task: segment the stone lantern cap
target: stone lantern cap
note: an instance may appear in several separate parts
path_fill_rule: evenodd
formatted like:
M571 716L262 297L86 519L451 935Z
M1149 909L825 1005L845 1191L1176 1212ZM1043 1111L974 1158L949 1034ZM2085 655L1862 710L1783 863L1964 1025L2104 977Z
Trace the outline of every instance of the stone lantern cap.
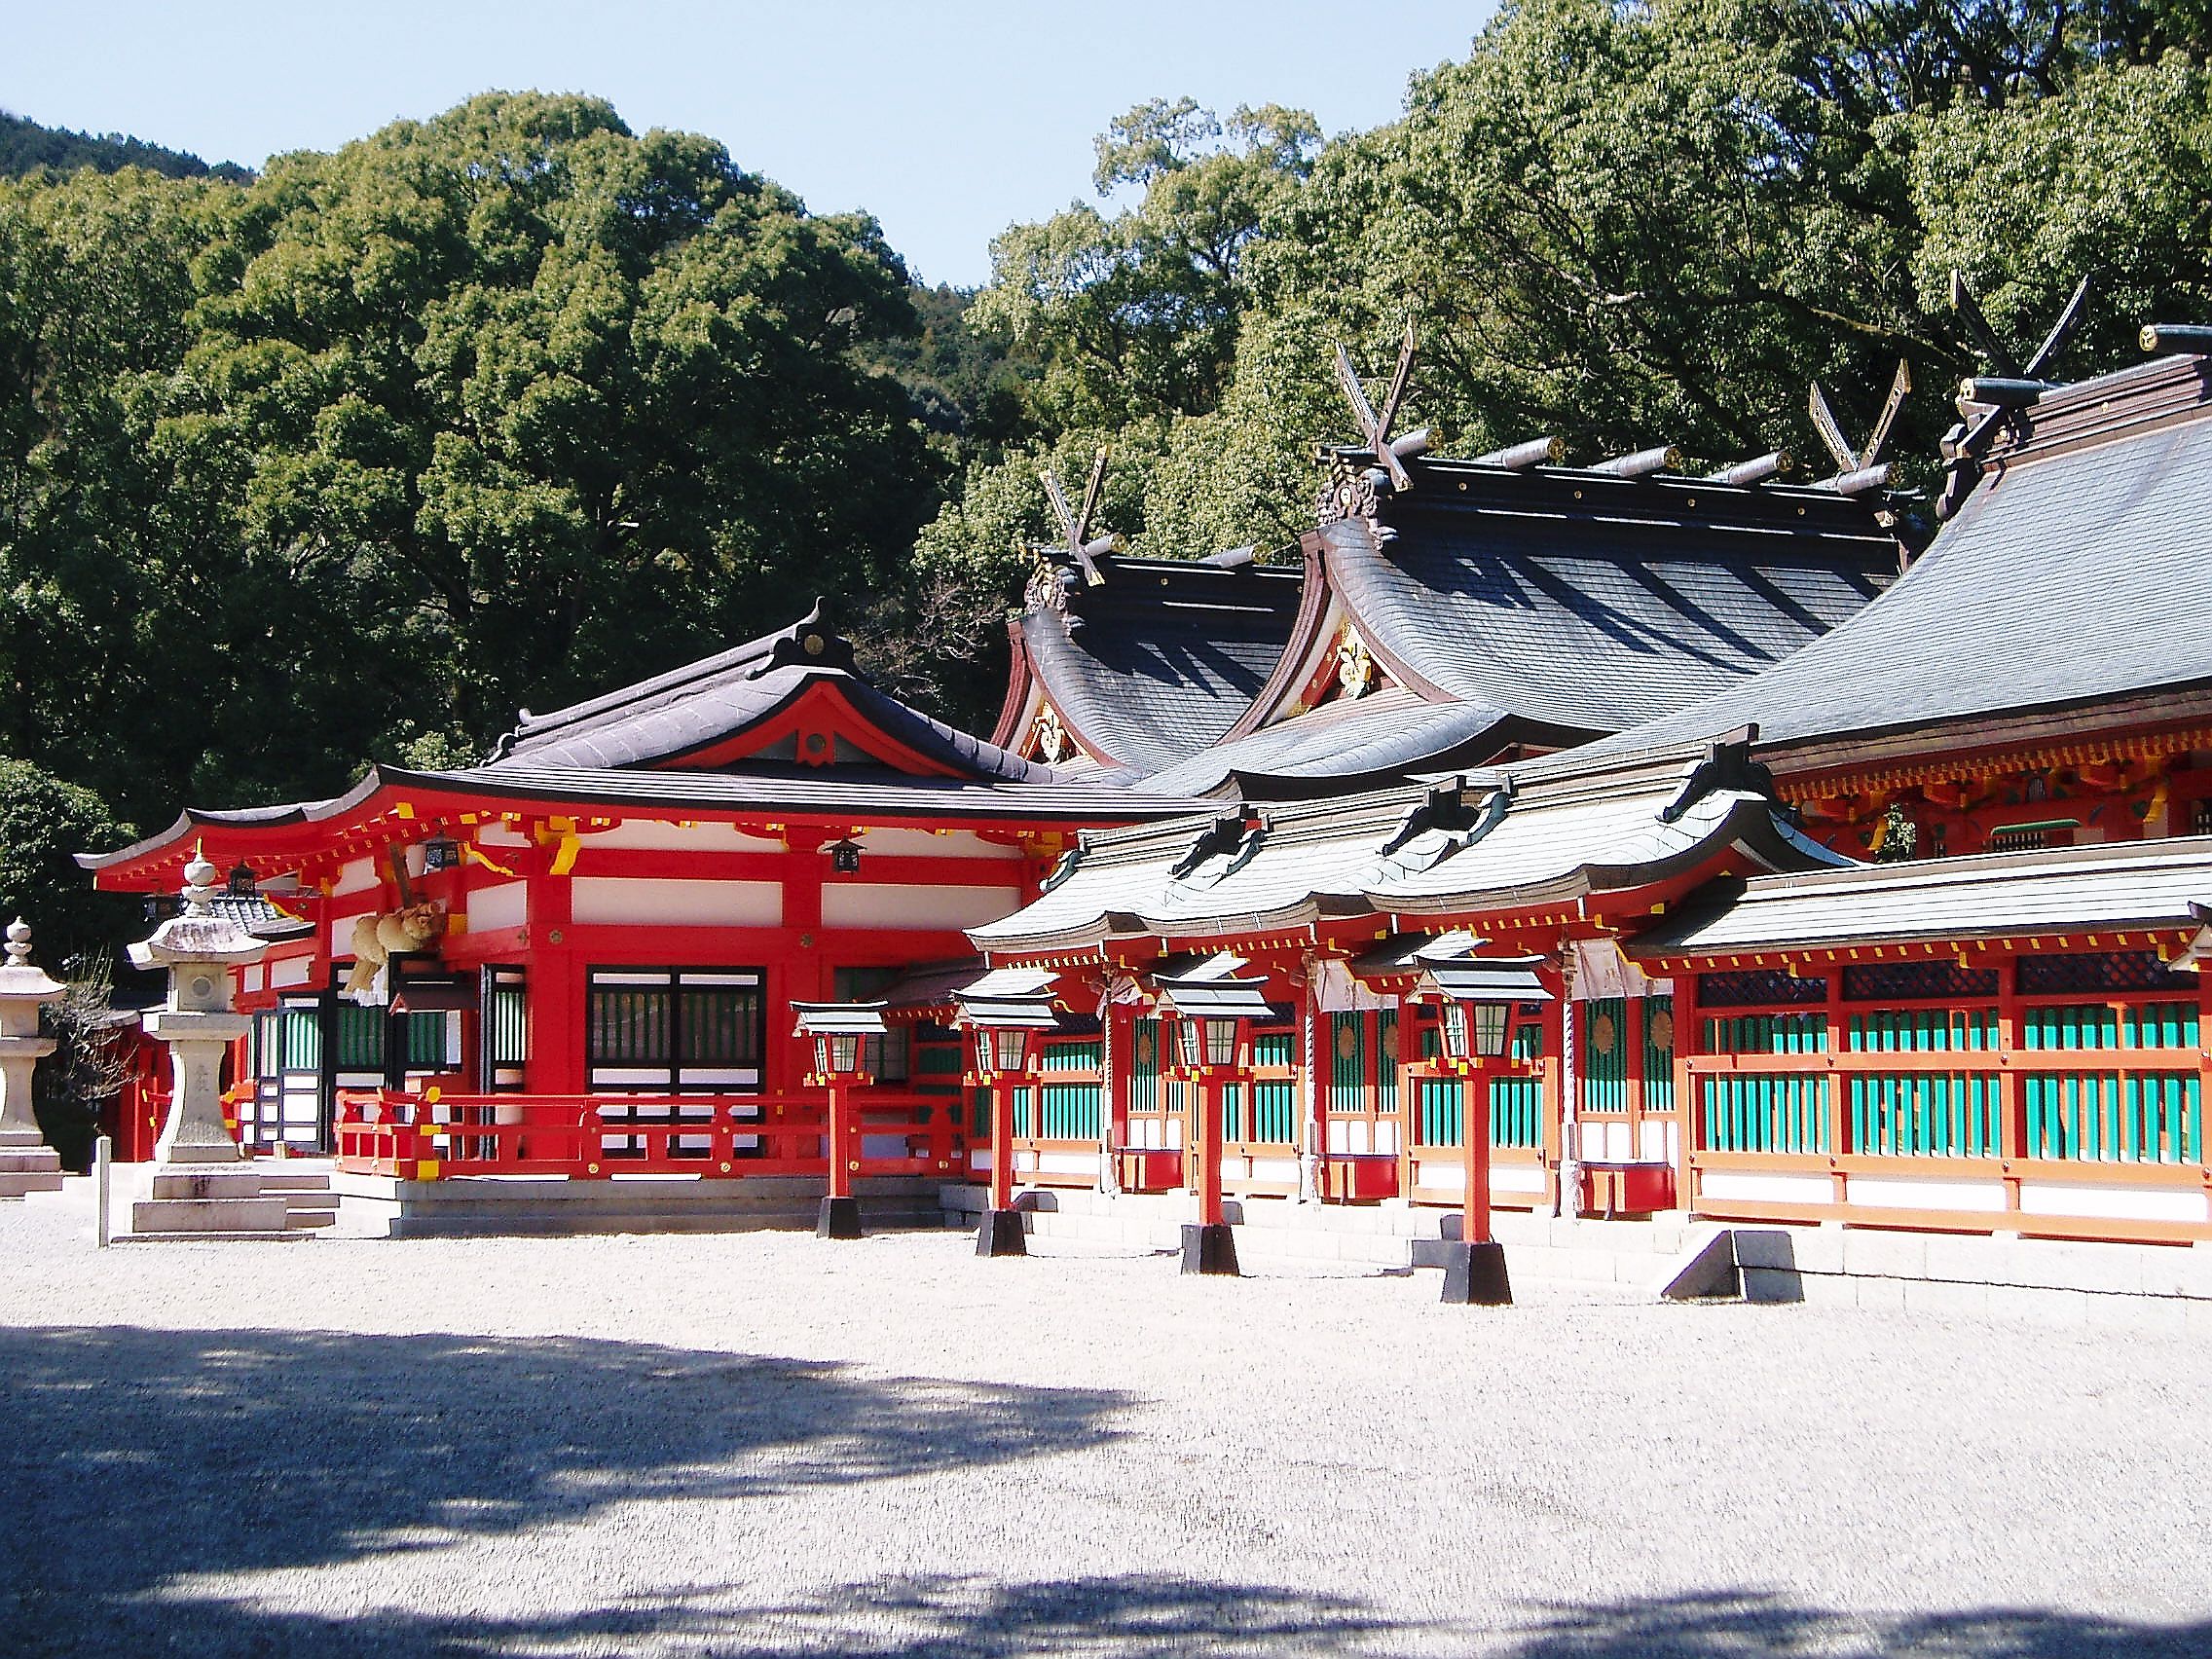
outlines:
M204 857L198 857L185 867L184 912L162 923L148 940L129 946L129 960L140 969L189 964L240 965L260 960L269 943L250 935L230 918L216 913L210 903L219 872Z
M66 987L51 979L44 971L30 962L30 927L19 917L6 928L6 964L0 967L0 1038L34 1038L38 1035L40 1007L66 995Z

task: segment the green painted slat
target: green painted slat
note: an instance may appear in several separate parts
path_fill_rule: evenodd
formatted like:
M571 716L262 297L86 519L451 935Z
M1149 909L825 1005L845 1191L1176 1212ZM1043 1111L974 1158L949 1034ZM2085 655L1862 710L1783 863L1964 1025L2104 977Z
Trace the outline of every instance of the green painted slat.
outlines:
M1033 1089L1024 1087L1015 1088L1013 1092L1012 1115L1012 1126L1016 1137L1031 1137L1035 1133L1032 1124L1032 1105Z
M1102 1060L1102 1045L1099 1041L1049 1043L1043 1048L1039 1070L1046 1072L1098 1070Z
M1366 1015L1360 1012L1330 1014L1329 1018L1329 1087L1328 1103L1331 1110L1348 1113L1362 1112L1367 1108Z
M1253 1121L1250 1138L1255 1142L1277 1143L1294 1143L1297 1135L1297 1086L1290 1081L1256 1082L1253 1088Z
M1101 1098L1100 1086L1095 1083L1047 1084L1041 1088L1041 1138L1094 1141L1099 1135Z
M1290 1066L1295 1064L1295 1033L1286 1031L1263 1031L1255 1034L1252 1042L1253 1063L1257 1066Z
M1245 1131L1244 1113L1244 1089L1242 1085L1234 1083L1223 1086L1221 1092L1222 1137L1225 1142L1238 1142L1249 1138Z
M1129 1108L1133 1112L1150 1113L1159 1109L1159 1091L1161 1021L1156 1018L1137 1018L1133 1023L1129 1077Z
M1419 1144L1426 1146L1450 1146L1462 1144L1462 1085L1457 1079L1425 1079L1420 1081L1419 1095Z
M1535 1148L1541 1144L1542 1088L1538 1080L1530 1078L1498 1078L1491 1081L1491 1142L1495 1147Z
M1627 1111L1627 1006L1625 998L1588 1000L1577 1009L1581 1054L1579 1085L1580 1110L1599 1113Z
M1376 1014L1377 1042L1375 1095L1377 1112L1382 1114L1394 1113L1398 1107L1398 1065L1400 1057L1401 1028L1399 1011L1385 1008Z
M1642 999L1642 1109L1649 1113L1672 1112L1675 1102L1675 1043L1673 998L1653 996Z
M1784 1076L1706 1078L1700 1105L1705 1145L1709 1150L1733 1152L1827 1153L1826 1079Z

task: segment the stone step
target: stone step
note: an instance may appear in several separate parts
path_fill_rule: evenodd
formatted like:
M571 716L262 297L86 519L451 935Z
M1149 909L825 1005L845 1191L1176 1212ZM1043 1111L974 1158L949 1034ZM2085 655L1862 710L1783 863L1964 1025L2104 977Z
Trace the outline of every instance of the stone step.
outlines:
M40 1146L0 1149L0 1173L48 1173L60 1171L61 1165L58 1154L51 1148Z
M338 1219L337 1208L319 1209L292 1207L287 1210L287 1230L293 1232L317 1230L335 1226Z
M331 1176L326 1173L293 1171L263 1164L258 1166L262 1192L270 1192L328 1194L332 1191Z
M0 1199L22 1198L34 1194L56 1193L63 1190L65 1179L63 1171L57 1167L51 1170L31 1170L0 1171Z
M157 1198L132 1203L132 1232L140 1234L193 1233L217 1235L236 1232L277 1233L288 1229L288 1205L280 1196L269 1197L190 1198Z
M245 1165L186 1167L167 1166L156 1170L151 1183L151 1198L165 1200L203 1199L249 1199L263 1195L264 1187L260 1171Z

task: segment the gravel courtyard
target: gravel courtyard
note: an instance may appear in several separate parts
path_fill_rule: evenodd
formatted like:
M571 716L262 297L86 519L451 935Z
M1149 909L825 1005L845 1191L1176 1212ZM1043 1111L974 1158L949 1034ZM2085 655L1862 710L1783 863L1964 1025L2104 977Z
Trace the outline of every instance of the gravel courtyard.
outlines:
M0 1370L10 1420L0 1455L0 1654L901 1656L1413 1654L1727 1656L2212 1654L2212 1353L2199 1342L1782 1308L1647 1306L1530 1285L1511 1310L1441 1308L1436 1276L1180 1278L1169 1260L1075 1256L979 1263L962 1235L893 1235L835 1245L794 1235L92 1247L64 1212L0 1205Z

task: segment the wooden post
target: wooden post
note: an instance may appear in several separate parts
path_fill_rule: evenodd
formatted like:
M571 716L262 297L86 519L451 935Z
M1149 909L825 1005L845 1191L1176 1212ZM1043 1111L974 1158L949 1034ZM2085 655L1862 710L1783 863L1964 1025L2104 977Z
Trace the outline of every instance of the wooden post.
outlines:
M1675 1207L1686 1215L1694 1213L1693 1161L1700 1109L1700 1081L1688 1065L1692 1056L1706 1052L1703 1038L1704 1019L1700 1003L1700 975L1693 969L1673 976L1675 1031L1674 1055L1676 1089Z
M2008 1172L2003 1181L2007 1212L2015 1223L2021 1206L2018 1163L2029 1157L2026 1116L2025 1080L2018 1068L2023 1057L2023 1022L2017 988L2016 961L2007 958L1995 962L1998 977L1998 1040L2000 1068L1998 1082L2002 1111L2000 1148L2001 1167Z
M828 1157L828 1190L818 1213L817 1235L824 1238L854 1239L862 1235L861 1220L849 1166L849 1115L848 1085L832 1075L828 1081L829 1102L825 1140Z
M1459 1239L1443 1244L1444 1281L1440 1300L1450 1305L1503 1306L1513 1301L1503 1249L1492 1236L1490 1179L1491 1118L1488 1070L1479 1057L1460 1071L1464 1179Z
M982 1257L1026 1255L1025 1234L1020 1214L1014 1207L1013 1159L1013 1082L1002 1078L990 1084L992 1138L990 1176L990 1208L978 1228L977 1253Z
M1181 1271L1186 1273L1236 1275L1239 1272L1233 1231L1224 1219L1222 1168L1223 1159L1221 1083L1209 1067L1200 1069L1195 1084L1195 1150L1197 1161L1196 1183L1199 1213L1198 1223L1182 1227Z
M1479 1067L1462 1078L1462 1131L1464 1146L1465 1190L1463 1196L1461 1240L1469 1245L1492 1241L1491 1168L1491 1119L1489 1079Z

